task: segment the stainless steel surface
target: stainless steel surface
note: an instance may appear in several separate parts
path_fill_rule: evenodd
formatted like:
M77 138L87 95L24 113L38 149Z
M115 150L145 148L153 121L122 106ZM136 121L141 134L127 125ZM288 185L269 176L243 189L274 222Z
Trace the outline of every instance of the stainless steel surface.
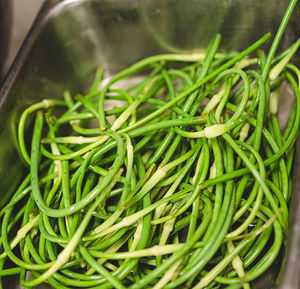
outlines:
M44 0L32 0L28 1L20 0L10 0L12 8L11 27L11 35L10 48L8 52L6 70L7 71L12 62L21 46L39 10Z
M43 97L61 97L64 90L83 91L96 67L100 65L105 68L107 74L111 74L143 57L162 52L187 51L203 49L214 34L219 32L223 35L222 49L227 51L244 48L267 32L275 32L289 1L271 0L229 0L225 1L213 0L162 0L68 0L64 1L50 0L45 3L12 68L0 93L0 140L1 144L0 157L0 191L1 195L0 206L9 198L23 174L23 166L18 159L15 143L16 135L16 124L21 111L30 103ZM282 278L281 289L300 289L299 280L300 264L299 260L300 212L299 206L300 200L300 169L298 169L296 177L297 182L295 190L291 231L289 242L289 255L286 265L286 273ZM286 47L300 35L300 8L298 4L279 49ZM273 288L278 271L270 270L257 282L257 288ZM299 62L299 53L295 61Z
M0 0L0 85L3 76L5 72L6 63L8 53L10 37L11 25L11 16L12 10L11 1L9 0Z
M44 0L32 0L28 1L20 0L0 0L0 44L1 42L0 49L0 85L1 87L1 82L5 76L26 36ZM4 49L7 52L3 53Z

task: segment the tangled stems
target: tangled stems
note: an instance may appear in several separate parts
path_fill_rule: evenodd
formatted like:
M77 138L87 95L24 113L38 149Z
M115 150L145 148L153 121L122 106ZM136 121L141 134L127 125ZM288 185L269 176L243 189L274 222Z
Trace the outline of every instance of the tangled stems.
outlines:
M49 208L41 196L39 187L38 172L39 153L39 149L42 131L43 122L43 118L42 113L38 112L37 117L35 124L35 131L38 132L34 134L32 142L31 161L31 176L32 192L35 199L37 205L42 212L47 215L54 217L61 217L73 214L84 207L89 203L106 187L122 164L122 162L124 155L124 147L123 143L118 135L107 132L105 134L112 135L110 136L115 137L117 143L118 149L115 161L110 170L103 179L91 192L78 202L71 206L68 206L63 209L53 209Z
M250 289L256 279L270 267L284 247L288 225L293 163L293 153L300 120L299 70L289 62L300 44L299 40L279 56L274 58L280 31L266 59L260 51L257 58L248 59L271 35L266 35L242 52L231 55L218 55L221 37L217 35L212 39L204 55L158 55L143 60L122 71L103 84L101 68L97 72L88 94L72 96L68 91L64 95L64 100L45 100L31 106L25 110L20 119L18 138L21 156L30 167L30 171L8 204L0 211L1 225L0 254L1 277L19 273L21 285L32 288L42 283L48 283L54 288L186 288L223 287L230 285ZM278 108L277 92L284 83L288 84L296 97L288 124L285 129L277 120ZM25 145L25 133L32 116L35 116L33 133L29 133L30 145ZM147 70L148 74L133 84L128 79ZM108 107L114 101L119 107ZM9 262L15 263L12 269L7 266ZM182 61L180 69L175 64Z
M47 109L54 106L65 106L65 102L58 100L52 100L44 99L44 100L31 106L24 111L21 116L20 119L18 127L18 134L19 146L21 154L25 161L30 165L30 158L26 149L24 137L25 124L28 116L32 113L37 110L43 109Z

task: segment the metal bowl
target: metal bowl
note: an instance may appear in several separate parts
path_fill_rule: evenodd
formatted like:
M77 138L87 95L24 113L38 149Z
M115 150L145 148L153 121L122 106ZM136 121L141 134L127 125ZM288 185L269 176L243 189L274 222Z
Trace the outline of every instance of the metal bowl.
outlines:
M11 28L12 8L12 1L8 0L0 0L0 82L1 82L5 70L6 58L7 58L9 45Z
M45 2L28 36L9 73L0 93L0 141L1 145L0 156L0 207L8 200L24 173L23 165L19 160L15 144L16 136L16 124L21 111L30 104L43 97L62 97L64 90L85 91L89 78L99 65L103 66L108 74L112 74L130 64L144 57L163 52L193 51L205 48L208 42L215 33L220 32L223 36L222 49L227 51L244 48L269 31L274 35L289 1L285 0L185 0L112 0L50 0ZM289 240L288 254L279 286L282 289L298 289L300 282L300 229L300 166L298 166L295 179L297 180L294 195ZM279 50L292 43L300 34L300 9L298 5L288 26ZM278 270L276 266L261 277L256 284L257 288L265 289L274 288ZM299 53L294 60L299 63Z

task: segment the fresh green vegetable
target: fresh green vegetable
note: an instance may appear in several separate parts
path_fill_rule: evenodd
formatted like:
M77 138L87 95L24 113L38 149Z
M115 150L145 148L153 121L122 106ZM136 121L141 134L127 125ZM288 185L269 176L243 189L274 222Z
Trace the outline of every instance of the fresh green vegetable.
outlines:
M73 96L67 91L63 100L46 99L27 108L21 116L18 128L18 139L21 156L29 168L28 174L10 201L0 212L1 223L0 254L1 276L20 274L20 284L30 289L44 282L55 288L156 288L251 288L254 280L272 266L284 244L288 228L294 148L300 122L300 70L290 62L300 45L300 39L276 58L275 53L289 18L297 1L292 0L266 57L260 48L270 37L269 33L240 53L230 55L218 53L222 36L215 35L204 54L181 55L177 54L156 55L140 61L117 74L107 81L102 79L102 69L98 70L88 94ZM280 91L283 85L289 85L293 93L283 97L296 97L289 121L285 128L280 127L277 116ZM26 144L24 136L29 119L35 119L30 144ZM7 268L9 261L15 264L12 268Z

